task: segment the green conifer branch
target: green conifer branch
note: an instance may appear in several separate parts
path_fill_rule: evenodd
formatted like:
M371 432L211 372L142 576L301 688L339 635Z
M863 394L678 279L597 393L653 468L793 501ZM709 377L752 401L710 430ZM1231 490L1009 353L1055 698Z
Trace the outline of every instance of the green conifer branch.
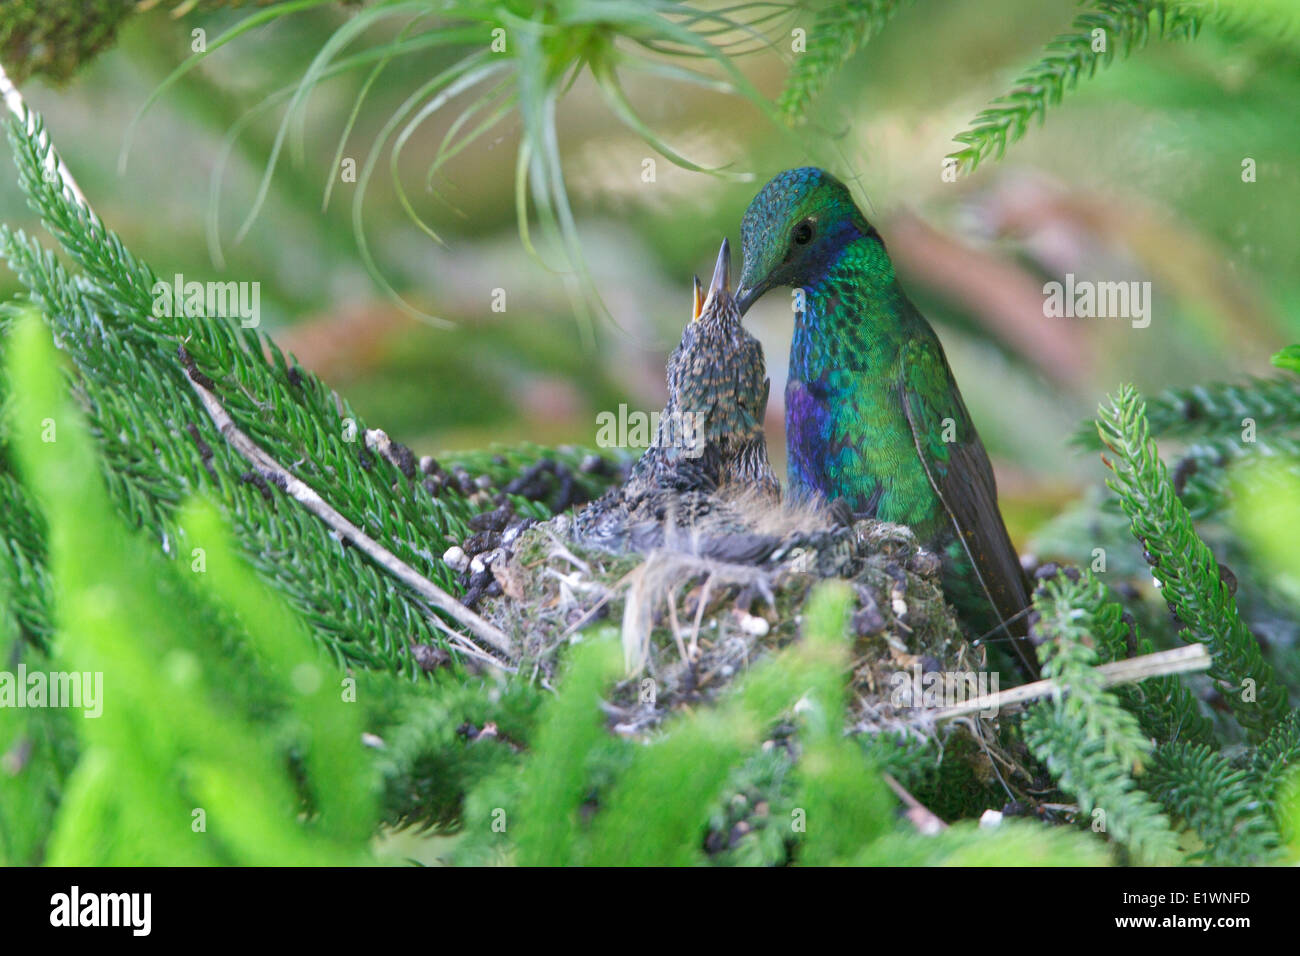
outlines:
M1300 439L1284 436L1272 437L1256 436L1254 441L1241 441L1239 428L1237 434L1198 442L1184 450L1173 466L1175 490L1193 518L1199 520L1218 514L1227 506L1231 496L1231 467L1240 462L1261 459L1281 459L1293 473L1300 474Z
M377 739L384 819L388 826L455 829L462 824L465 793L485 778L517 762L521 745L532 738L542 691L525 682L466 681L441 674L428 685L404 685L391 712L379 715L373 726ZM364 698L375 696L369 687L363 687ZM375 684L387 675L373 675ZM381 685L374 689L381 694L387 688Z
M974 119L969 128L953 138L964 147L949 155L962 173L969 173L990 156L1001 158L1008 146L1023 137L1033 119L1044 121L1048 108L1060 104L1065 92L1074 88L1081 76L1094 76L1098 68L1109 66L1117 54L1125 58L1154 38L1194 39L1203 21L1200 13L1170 0L1089 0L1090 10L1076 17L1071 30L1048 43L1046 56L1018 77L1011 90L996 99ZM1096 49L1098 36L1104 38L1104 50Z
M282 582L336 654L369 665L418 672L411 645L447 643L419 598L393 591L373 567L349 554L358 586L353 601L334 591L331 572L338 547L328 530L293 508L278 508L271 476L233 455L192 392L201 388L217 395L236 425L277 461L293 465L295 477L330 494L336 510L438 589L456 586L440 555L448 545L466 536L464 521L478 508L464 495L433 497L411 462L391 461L366 450L364 424L313 376L288 363L268 339L219 317L196 320L154 308L154 275L100 222L63 169L37 115L25 115L9 127L21 182L35 210L88 275L72 279L51 255L25 237L0 228L0 248L47 316L80 372L80 388L106 451L109 488L132 522L148 526L167 544L167 520L176 503L201 485L216 490L242 534L243 546L262 572ZM382 625L367 605L389 605Z
M1283 437L1280 433L1300 427L1300 377L1288 374L1267 378L1251 378L1241 383L1216 383L1168 389L1147 402L1147 421L1150 432L1154 437L1179 439L1207 437L1226 441L1241 440L1247 419L1254 423L1257 434L1268 433L1270 442ZM1082 424L1070 440L1076 447L1099 450L1103 448L1094 423L1090 421Z
M258 584L224 541L224 532L209 509L190 509L182 519L188 541L204 546L204 568L168 563L137 530L125 527L111 509L97 471L91 441L65 392L47 330L34 317L16 330L5 362L19 398L10 412L23 476L49 522L51 563L59 600L59 655L77 671L100 675L97 719L77 720L70 726L82 743L80 759L61 797L43 861L53 864L346 863L364 859L373 821L370 771L358 746L360 711L339 704L340 673L313 651L300 623ZM44 416L58 428L57 441L41 440ZM0 784L6 804L13 794L8 773Z
M1185 637L1206 644L1214 659L1208 674L1218 682L1232 711L1252 739L1258 741L1289 711L1285 687L1262 657L1259 645L1244 623L1232 594L1220 575L1214 555L1197 534L1188 511L1178 499L1148 427L1143 404L1135 389L1126 386L1099 414L1097 431L1115 458L1102 458L1115 475L1107 484L1118 496L1136 538L1142 543L1166 601L1186 626Z
M462 533L465 515L430 497L414 478L364 449L364 423L343 400L295 363L291 365L268 337L225 318L155 314L157 274L130 254L121 241L59 179L46 173L58 160L38 114L29 114L26 123L11 120L10 131L21 185L35 211L90 282L107 330L145 350L158 377L197 372L216 384L224 406L242 429L278 461L298 464L297 476L309 484L339 490L335 506L356 524L382 536L396 552L438 581L442 571L415 552L414 542L434 543ZM116 362L103 376L137 372ZM177 358L182 344L189 359Z
M99 448L109 494L130 523L146 527L160 543L175 541L175 509L188 493L207 492L220 501L251 562L267 580L280 588L310 623L316 636L342 661L417 674L420 670L411 646L425 644L443 647L447 642L416 600L391 588L383 575L354 549L343 547L317 519L293 506L264 483L244 479L251 471L193 401L193 394L179 375L150 375L148 344L143 356L126 337L106 337L101 316L86 292L30 240L0 230L0 250L27 284L69 352L78 373L78 389ZM116 367L125 375L138 369L139 387L125 388L100 379ZM172 553L187 563L191 555ZM7 535L12 518L4 515ZM41 545L28 543L29 552Z
M1280 788L1286 778L1300 763L1300 709L1296 709L1274 727L1267 738L1252 753L1250 772L1256 789L1265 803L1272 806Z
M789 125L804 121L806 111L816 97L822 93L833 77L852 56L875 35L880 32L888 21L903 4L903 0L832 0L818 10L806 40L806 49L796 54L777 104L780 115Z
M1216 746L1211 720L1201 711L1195 696L1177 675L1164 675L1147 679L1138 684L1116 686L1114 691L1126 708L1136 716L1143 731L1148 737L1158 740L1186 740ZM1084 570L1069 589L1072 608L1091 621L1089 633L1101 663L1154 653L1156 649L1151 640L1140 634L1136 623L1126 621L1122 605L1111 599L1105 586L1090 571Z
M1176 842L1165 815L1134 783L1133 773L1145 763L1151 745L1135 719L1105 687L1094 667L1098 655L1091 645L1096 623L1086 607L1090 585L1061 576L1050 581L1035 594L1034 605L1039 615L1035 628L1044 678L1057 680L1066 690L1030 709L1022 724L1026 742L1066 792L1076 796L1082 816L1093 823L1104 822L1104 831L1145 863L1168 862L1176 857Z
M1203 745L1169 741L1156 748L1145 782L1148 788L1177 818L1183 821L1198 834L1202 847L1189 855L1190 860L1201 860L1212 865L1251 865L1271 862L1275 859L1279 840L1277 832L1270 822L1259 796L1252 788L1246 771L1232 769L1224 758Z

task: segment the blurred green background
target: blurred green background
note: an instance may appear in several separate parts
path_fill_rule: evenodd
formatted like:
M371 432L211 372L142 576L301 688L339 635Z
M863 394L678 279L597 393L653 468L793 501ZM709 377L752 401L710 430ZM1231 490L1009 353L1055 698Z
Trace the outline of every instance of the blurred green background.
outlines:
M920 1L906 6L846 66L800 126L784 130L742 97L629 73L628 94L651 128L695 160L754 174L746 183L678 169L615 119L585 73L559 103L558 129L566 179L592 276L609 313L588 337L574 311L572 282L527 255L515 219L516 115L449 161L427 189L425 171L459 110L433 116L405 145L397 173L415 208L446 240L436 244L403 211L383 155L364 204L365 233L379 270L408 303L451 322L449 329L421 323L396 306L367 272L353 231L352 183L336 182L328 209L321 205L339 138L367 70L326 80L312 91L299 156L285 149L253 228L235 243L271 152L283 104L251 120L232 141L220 182L213 181L232 127L274 91L297 81L349 11L327 6L269 23L217 51L161 96L136 129L123 171L118 160L131 119L171 70L190 57L194 28L214 38L248 11L148 12L126 22L115 45L59 88L33 77L22 85L96 210L161 276L261 282L262 327L351 400L361 414L422 454L520 441L594 444L601 410L660 408L665 395L663 364L689 315L692 273L706 273L724 234L738 247L739 217L763 181L781 169L813 162L850 181L886 241L907 289L938 328L973 416L995 461L1007 518L1018 541L1102 474L1095 457L1068 449L1066 438L1116 384L1130 380L1144 392L1267 371L1269 354L1300 337L1300 40L1284 32L1216 27L1190 42L1156 42L1086 79L1006 154L954 183L940 175L955 136L1069 25L1080 9L1069 0ZM1044 318L1042 285L1069 272L1082 279L1151 281L1152 322L1142 330L1121 319ZM371 89L342 154L362 165L379 130L410 92L465 51L435 49L393 61ZM791 325L789 299L777 291L756 306L746 321L763 342L773 385L767 433L775 468L784 473L782 392ZM761 92L776 97L788 72L791 30L813 22L797 5L761 26L771 44L736 61ZM39 233L10 175L0 178L0 220ZM355 49L393 39L400 27L382 24L359 37ZM492 310L494 289L505 289L505 311ZM1245 159L1255 163L1255 182L1242 181ZM0 296L19 291L6 271Z

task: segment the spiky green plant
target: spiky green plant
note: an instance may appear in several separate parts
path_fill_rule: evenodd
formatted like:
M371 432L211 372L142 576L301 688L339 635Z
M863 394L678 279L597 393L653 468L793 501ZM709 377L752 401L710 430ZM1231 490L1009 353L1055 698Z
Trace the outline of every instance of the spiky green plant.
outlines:
M1155 803L1135 785L1134 775L1147 761L1150 745L1133 714L1124 708L1116 696L1104 688L1094 665L1098 654L1090 645L1096 622L1086 609L1092 587L1086 580L1072 581L1063 576L1050 580L1035 596L1035 608L1040 616L1036 626L1043 677L1057 681L1058 689L1051 699L1033 707L1022 722L1026 740L1066 792L1076 797L1083 820L1128 848L1138 860L1148 863L1171 862L1176 858L1176 842L1168 822Z
M807 121L809 108L817 97L829 84L834 76L870 38L879 33L894 14L903 4L902 0L830 0L817 6L810 26L800 20L799 24L806 32L806 49L796 51L783 89L778 101L778 107L784 120L791 124Z
M364 447L364 423L312 375L289 363L268 340L221 317L193 321L183 316L154 316L152 289L156 279L71 191L42 173L55 155L37 115L26 124L15 122L10 127L22 184L43 220L84 273L75 277L30 238L0 226L0 249L56 331L80 373L78 390L102 446L110 491L133 523L146 525L162 542L174 538L175 509L190 494L203 490L221 501L250 555L265 576L288 588L296 604L316 623L318 636L343 659L417 672L410 644L446 642L415 602L389 592L374 569L345 550L335 555L329 531L317 519L275 505L270 488L230 447L194 395L189 376L197 375L221 394L234 420L283 461L301 461L307 483L343 492L332 496L336 507L436 581L453 587L451 576L434 554L463 533L466 515L450 500L434 499L422 485ZM29 521L18 540L27 560L43 551L39 526Z
M1081 77L1094 75L1099 67L1109 66L1116 56L1126 57L1153 38L1194 38L1201 25L1200 17L1174 0L1089 0L1090 9L1076 17L1071 30L1049 42L1045 57L1018 77L1010 91L999 97L974 119L970 127L953 138L964 146L949 156L961 172L970 172L989 157L1001 158L1009 144L1023 137L1033 119L1044 120L1049 107L1059 104L1066 92L1072 89Z
M283 588L338 659L419 675L414 649L422 645L448 647L447 631L416 595L388 587L384 573L355 549L342 546L331 528L279 495L283 491L233 449L195 392L197 383L217 397L235 425L278 462L291 464L296 477L321 492L336 511L438 587L453 591L458 585L440 557L448 546L465 538L469 517L482 507L457 489L432 489L410 461L394 461L368 448L366 423L339 396L281 352L270 339L223 316L194 317L155 310L157 276L102 223L75 189L47 171L60 163L39 116L30 113L8 127L22 186L36 212L81 272L76 275L34 240L0 225L0 252L42 310L77 369L76 388L101 450L104 474L113 498L131 523L145 526L163 544L174 539L177 507L191 495L204 492L220 503L247 553L265 578ZM27 586L14 611L28 639L40 643L49 630L43 576L44 532L21 487L7 476L0 483L6 507L6 547L18 581ZM467 457L466 463L499 475L542 451L523 448ZM596 494L616 471L578 474L588 494ZM543 506L515 495L521 513L548 517ZM546 456L581 460L584 451L546 452Z
M1258 791L1252 787L1247 771L1231 768L1222 756L1202 745L1172 742L1156 748L1145 784L1176 817L1186 822L1197 834L1201 845L1189 858L1213 865L1236 865L1268 863L1276 859L1278 835L1263 807Z
M1232 593L1211 550L1197 534L1186 508L1179 500L1147 424L1144 404L1135 390L1125 386L1100 413L1097 430L1112 455L1103 459L1115 476L1107 481L1118 497L1136 538L1141 542L1161 588L1161 594L1186 627L1185 637L1206 644L1214 659L1209 674L1218 681L1225 699L1248 736L1257 743L1289 712L1286 688L1262 657L1258 642L1243 621Z
M328 204L347 143L370 88L388 66L401 57L444 51L462 54L417 87L387 119L359 165L352 205L353 228L362 261L385 293L409 315L440 325L442 320L410 304L385 278L369 247L362 216L367 189L386 149L400 205L432 240L441 241L436 229L420 216L397 175L402 150L420 126L450 110L456 111L427 172L429 186L449 159L515 115L521 126L514 179L519 236L532 255L543 260L529 223L535 219L543 237L561 252L560 268L571 272L583 293L575 299L587 331L598 297L586 266L564 176L555 124L562 99L582 75L590 78L616 120L670 162L695 171L748 178L723 168L706 168L678 152L639 116L627 95L624 78L633 73L744 97L768 115L772 107L731 60L731 45L763 40L760 25L783 12L780 4L757 4L716 11L673 0L559 0L555 2L452 0L373 0L335 29L297 83L271 95L234 130L235 134L259 112L281 105L285 107L256 196L235 238L245 235L259 213L286 143L300 143L306 107L316 86L330 78L358 69L369 68L341 133L324 200ZM204 51L185 61L157 87L136 118L202 60L250 31L323 4L327 0L291 0L257 10L212 40ZM392 25L398 32L356 53L347 50ZM220 248L214 206L209 230L219 262ZM214 198L222 172L224 155L214 170ZM132 139L128 128L123 162Z
M80 745L78 763L64 786L43 859L55 865L246 863L351 863L363 859L374 816L371 771L362 764L359 708L348 702L344 675L314 649L299 620L261 588L228 543L212 508L185 509L177 526L188 556L183 566L167 560L135 529L127 529L112 512L100 480L91 442L64 388L46 329L33 317L12 331L5 370L18 395L8 413L25 482L34 492L49 523L50 558L59 622L58 654L20 657L52 670L97 676L98 702L70 720ZM6 804L17 785L5 779Z
M1153 437L1176 439L1236 438L1240 443L1243 428L1252 423L1259 432L1274 436L1281 430L1295 431L1300 424L1300 377L1289 374L1268 378L1251 378L1239 383L1208 383L1167 389L1146 402L1148 429ZM1089 422L1080 426L1070 441L1077 447L1091 449L1103 447L1094 424Z
M1081 571L1078 579L1067 586L1062 605L1062 594L1044 595L1053 611L1059 614L1064 606L1082 622L1099 661L1103 663L1155 652L1151 639L1140 634L1137 624L1126 618L1123 606L1111 597L1099 579L1089 571ZM1133 713L1148 736L1158 740L1179 739L1211 744L1214 740L1212 724L1202 711L1195 697L1180 678L1172 676L1150 678L1139 685L1117 687L1115 692L1128 710Z

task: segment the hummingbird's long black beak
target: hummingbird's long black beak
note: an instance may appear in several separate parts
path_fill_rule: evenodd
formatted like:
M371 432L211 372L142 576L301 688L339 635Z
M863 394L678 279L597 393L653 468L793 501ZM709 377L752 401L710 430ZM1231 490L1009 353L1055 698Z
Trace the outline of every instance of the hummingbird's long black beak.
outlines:
M751 263L747 261L743 264L736 292L736 303L739 313L743 316L765 290L765 285L752 272Z
M724 238L721 245L703 308L707 308L717 294L730 292L730 251L728 239Z
M742 287L737 290L736 298L736 302L739 313L743 316L758 297L758 291L754 289L747 289Z

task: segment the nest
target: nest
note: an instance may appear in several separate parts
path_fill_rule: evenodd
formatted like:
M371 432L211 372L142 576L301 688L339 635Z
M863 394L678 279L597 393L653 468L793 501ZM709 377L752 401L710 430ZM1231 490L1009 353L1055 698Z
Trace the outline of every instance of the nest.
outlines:
M835 578L849 582L856 600L852 620L851 695L847 731L858 733L900 732L925 737L933 736L933 722L914 697L911 674L972 673L985 668L985 652L967 643L942 595L939 556L920 547L907 527L868 519L840 525L822 510L787 504L757 508L733 499L718 506L730 517L745 514L744 548L729 547L738 538L733 522L723 538L704 528L666 522L655 546L645 551L620 552L590 545L575 532L576 520L568 514L518 530L508 544L478 558L494 579L500 593L479 603L480 614L520 640L528 668L548 681L565 647L600 620L621 630L626 677L612 689L607 705L613 730L626 735L644 735L678 709L710 703L753 664L801 637L804 602L819 581ZM754 540L767 540L769 547L753 548ZM990 737L972 724L977 738Z

